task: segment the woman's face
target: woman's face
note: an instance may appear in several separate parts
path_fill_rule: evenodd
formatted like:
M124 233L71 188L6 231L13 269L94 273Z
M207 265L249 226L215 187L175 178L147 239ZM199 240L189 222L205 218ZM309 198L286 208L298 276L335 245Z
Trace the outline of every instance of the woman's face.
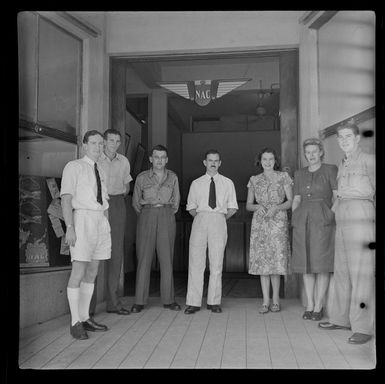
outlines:
M321 157L323 153L320 149L318 145L307 145L305 148L305 157L310 165L317 165L321 163Z
M266 171L274 170L275 158L273 153L270 153L266 152L262 154L261 159L261 164L265 172Z

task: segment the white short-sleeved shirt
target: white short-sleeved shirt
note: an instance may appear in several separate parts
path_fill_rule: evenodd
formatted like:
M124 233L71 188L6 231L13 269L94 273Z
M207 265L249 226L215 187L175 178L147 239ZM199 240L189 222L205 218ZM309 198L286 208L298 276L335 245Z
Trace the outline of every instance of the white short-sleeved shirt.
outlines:
M208 204L210 183L211 183L211 177L206 172L206 174L194 180L191 185L188 196L186 209L188 210L196 209L197 212L216 212L226 214L229 208L239 209L238 207L235 188L232 180L218 173L212 178L214 178L216 194L216 208L212 209Z
M126 193L126 186L132 179L130 172L130 165L128 159L124 156L118 153L116 155L114 159L110 160L108 156L103 153L100 157L98 164L100 164L104 171L107 176L107 188L108 194L113 195L117 195Z
M109 208L108 197L106 183L106 175L102 167L98 165L98 169L101 181L103 205L99 204L97 201L97 186L94 166L95 162L85 155L83 158L71 161L64 167L62 178L60 195L68 194L72 195L72 207L75 209L83 209L103 211Z

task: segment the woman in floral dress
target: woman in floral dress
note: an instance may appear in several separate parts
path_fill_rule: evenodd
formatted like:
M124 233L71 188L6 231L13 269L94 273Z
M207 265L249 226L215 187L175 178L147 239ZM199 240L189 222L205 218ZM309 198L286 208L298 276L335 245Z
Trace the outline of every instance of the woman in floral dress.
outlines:
M287 274L288 259L290 254L288 219L286 210L290 209L292 204L292 180L286 172L279 171L280 167L278 159L274 149L266 148L261 151L257 157L256 165L258 170L257 175L251 177L247 186L248 190L246 209L253 212L250 237L249 268L249 274L260 275L263 298L263 302L259 310L260 313L267 313L270 309L273 313L280 311L279 294L280 276ZM270 280L273 288L273 303L270 307Z

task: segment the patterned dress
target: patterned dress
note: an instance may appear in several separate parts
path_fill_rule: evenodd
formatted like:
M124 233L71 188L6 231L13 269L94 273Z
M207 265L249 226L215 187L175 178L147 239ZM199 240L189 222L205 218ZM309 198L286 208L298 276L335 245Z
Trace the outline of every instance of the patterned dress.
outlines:
M251 225L250 240L249 265L249 274L256 275L268 275L272 274L285 275L288 269L288 261L290 254L288 219L286 210L279 210L271 217L265 217L263 210L258 210L254 212ZM286 172L275 171L277 178L274 182L268 180L264 173L251 177L247 186L253 190L256 202L267 209L274 205L282 204L285 200L285 195L284 186L293 184L292 180Z

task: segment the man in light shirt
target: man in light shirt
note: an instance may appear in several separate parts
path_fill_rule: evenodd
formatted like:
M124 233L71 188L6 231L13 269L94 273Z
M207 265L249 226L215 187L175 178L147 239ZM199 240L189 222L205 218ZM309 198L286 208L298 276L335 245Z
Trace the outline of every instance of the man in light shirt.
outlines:
M120 132L114 129L109 129L104 132L104 150L99 159L99 163L101 167L107 175L107 190L109 197L109 220L111 228L111 243L112 241L111 258L105 263L107 279L107 289L106 312L121 315L129 315L130 311L122 306L118 294L118 288L124 251L124 240L126 217L126 211L125 198L129 191L129 184L132 179L130 172L130 165L128 160L124 155L117 153L121 143L121 136ZM92 318L96 310L96 288L95 288L90 307L90 316Z
M188 196L186 208L194 218L189 243L189 254L188 285L185 314L192 314L200 310L202 301L204 274L206 263L206 250L208 246L210 272L207 299L207 308L216 313L222 312L221 306L222 286L222 272L224 253L227 240L227 220L237 211L238 207L234 185L231 180L218 173L221 162L219 151L213 149L206 152L203 162L207 173L192 182Z
M103 170L98 166L97 162L103 150L103 137L100 132L93 130L85 133L83 140L83 145L86 155L80 159L71 161L64 167L61 184L61 202L64 220L66 226L65 241L70 247L72 269L67 288L67 294L71 315L70 333L76 339L83 340L88 338L87 331L107 331L107 326L95 322L89 318L89 307L100 260L108 260L111 255L111 245L110 226L108 220L108 198L106 184L106 176Z
M337 129L337 141L345 155L339 166L337 177L338 185L337 198L332 208L335 212L336 224L334 273L334 283L330 292L329 322L318 323L320 328L329 330L340 329L352 329L353 334L347 341L352 344L363 344L370 340L374 332L375 308L375 251L368 245L375 241L375 229L374 225L375 215L374 199L375 193L375 160L374 155L362 152L359 146L360 137L358 127L352 122L342 124Z

